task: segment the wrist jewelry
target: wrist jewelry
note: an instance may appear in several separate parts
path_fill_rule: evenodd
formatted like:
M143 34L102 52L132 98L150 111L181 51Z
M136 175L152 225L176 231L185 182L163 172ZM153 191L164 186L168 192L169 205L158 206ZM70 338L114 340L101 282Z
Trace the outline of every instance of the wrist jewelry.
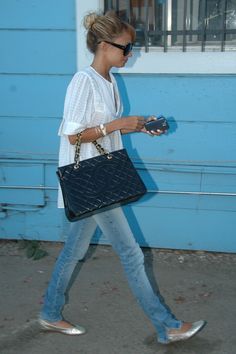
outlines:
M98 136L98 138L100 138L102 134L103 137L102 131L101 131L100 127L96 127L94 128L96 133Z
M106 128L103 124L100 124L99 126L103 137L105 137L107 135Z

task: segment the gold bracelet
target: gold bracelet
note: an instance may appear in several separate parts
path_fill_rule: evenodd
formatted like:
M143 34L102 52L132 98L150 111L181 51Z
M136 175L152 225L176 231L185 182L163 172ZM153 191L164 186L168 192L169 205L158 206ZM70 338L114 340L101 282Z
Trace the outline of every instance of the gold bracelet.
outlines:
M102 132L100 128L100 126L99 128L98 126L94 128L96 133L98 136L99 139L102 135L103 136Z
M105 137L107 135L106 128L104 125L105 124L100 124L99 127L101 131L103 137Z

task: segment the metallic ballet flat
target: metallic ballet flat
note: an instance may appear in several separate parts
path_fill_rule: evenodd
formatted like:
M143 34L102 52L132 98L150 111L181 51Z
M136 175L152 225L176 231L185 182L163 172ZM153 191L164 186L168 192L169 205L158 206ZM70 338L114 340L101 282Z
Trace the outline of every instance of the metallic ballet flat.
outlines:
M80 335L85 333L86 332L85 328L82 327L77 325L70 328L60 327L62 326L57 326L49 322L42 319L39 319L39 323L41 327L44 331L49 331L56 332L68 335Z
M191 328L185 332L183 333L168 333L167 331L167 341L163 342L160 340L159 342L163 344L167 344L175 342L180 341L186 340L192 337L202 330L206 324L206 321L202 320L195 322L193 322ZM171 331L170 329L169 332Z

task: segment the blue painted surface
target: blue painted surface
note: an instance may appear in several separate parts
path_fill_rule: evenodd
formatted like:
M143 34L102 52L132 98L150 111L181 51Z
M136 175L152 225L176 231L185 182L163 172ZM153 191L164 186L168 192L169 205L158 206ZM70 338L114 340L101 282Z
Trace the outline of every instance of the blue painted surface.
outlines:
M8 205L9 208L15 205L24 205L45 206L45 201L44 194L43 190L37 189L30 189L26 192L25 188L29 186L35 187L44 185L44 166L41 164L33 164L13 163L9 163L5 162L0 164L0 175L1 185L7 188L1 190L1 203ZM15 186L19 188L11 190L11 186Z
M0 3L0 153L0 185L7 188L0 189L0 237L9 239L20 238L50 240L62 240L64 224L62 213L56 209L57 189L57 183L55 172L57 163L58 143L57 131L63 111L63 105L66 88L73 74L76 70L76 59L75 4L74 0L50 0L46 1L34 0L10 0Z
M125 97L126 109L127 112L134 113L137 109L140 113L147 114L151 112L158 114L164 114L168 117L172 117L179 122L231 122L235 123L236 115L235 109L236 105L234 98L236 94L236 86L235 82L236 76L232 75L224 75L220 76L210 75L176 75L125 75L121 77L117 75L120 86L123 90L123 96ZM132 109L130 106L132 101Z
M125 114L164 114L169 120L171 129L168 135L157 138L151 138L143 134L136 134L124 137L124 142L139 172L147 185L149 192L142 200L124 208L131 221L131 226L140 244L145 246L169 248L199 249L232 252L236 252L235 232L236 228L236 197L229 194L236 194L236 101L236 76L116 75L125 107ZM64 240L67 224L62 210L56 209L57 193L57 182L55 171L57 165L58 143L57 131L62 116L64 99L66 88L76 68L74 1L68 1L10 0L0 4L0 182L0 198L0 238L23 238L45 240ZM97 232L93 242L107 243L106 239Z
M70 30L75 30L75 0L49 0L45 1L39 0L8 0L0 2L0 28L15 29L49 29L53 30L57 29Z
M63 111L63 107L65 92L72 75L37 75L33 74L29 75L6 74L1 75L0 88L1 112L1 117L8 117L53 118L61 118Z
M61 30L57 31L50 30L46 31L38 30L31 31L17 30L7 31L9 30L0 30L0 53L1 51L0 62L1 72L31 73L48 74L59 74L70 73L74 70L76 57L75 46L75 35L74 31L65 31Z
M27 158L31 159L35 157L45 159L57 159L58 141L57 132L59 124L59 119L49 118L32 118L12 117L4 118L1 118L2 125L1 132L2 137L1 142L2 147L1 154L4 158L10 157L11 158ZM9 140L9 134L11 134L11 140ZM15 144L11 144L13 140Z

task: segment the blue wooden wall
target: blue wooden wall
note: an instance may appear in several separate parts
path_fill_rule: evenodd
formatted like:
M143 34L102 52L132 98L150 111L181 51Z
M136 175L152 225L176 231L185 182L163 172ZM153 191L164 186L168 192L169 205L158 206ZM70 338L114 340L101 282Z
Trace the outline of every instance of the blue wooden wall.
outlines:
M0 123L0 183L4 189L0 189L0 238L23 238L47 240L62 240L63 229L62 218L56 207L57 187L55 172L57 161L58 142L57 131L61 119L66 88L76 68L75 1L59 0L9 0L0 2Z
M124 138L125 144L148 188L149 192L143 199L125 210L131 221L131 225L141 245L168 248L199 249L232 252L236 251L235 231L236 227L236 101L236 77L224 75L215 76L173 75L116 75L125 106L125 114L164 114L169 120L172 129L168 135L157 138L151 138L143 134L135 134ZM49 0L45 2L37 0L8 0L0 3L0 187L0 237L12 239L23 238L45 240L63 240L67 224L62 212L56 208L57 190L55 171L57 163L58 143L57 131L62 115L65 90L76 68L75 13L74 0ZM107 242L99 233L94 238L95 242Z

